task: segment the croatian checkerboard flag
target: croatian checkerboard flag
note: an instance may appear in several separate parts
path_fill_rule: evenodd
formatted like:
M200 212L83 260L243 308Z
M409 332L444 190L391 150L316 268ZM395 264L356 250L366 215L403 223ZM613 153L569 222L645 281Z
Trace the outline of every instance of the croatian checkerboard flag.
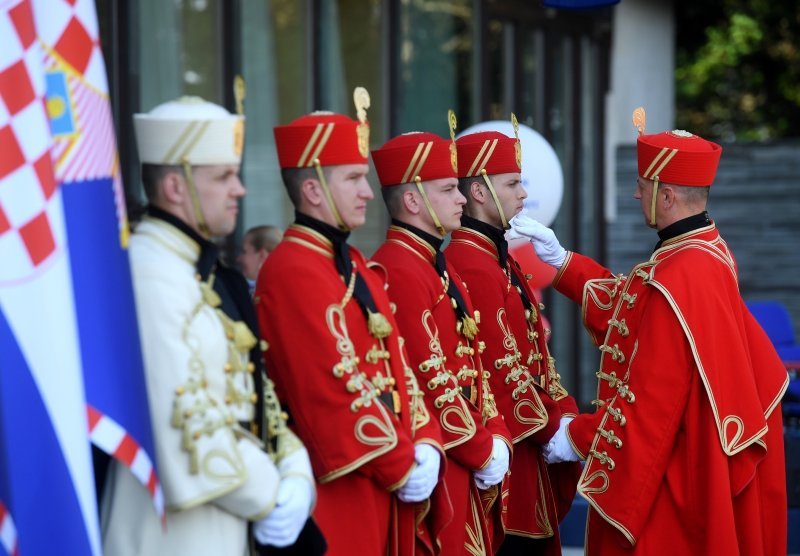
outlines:
M163 499L153 464L152 440L126 247L127 227L117 154L93 0L0 0L0 555L97 554L101 553L90 441L126 465L152 494L156 511L163 513Z

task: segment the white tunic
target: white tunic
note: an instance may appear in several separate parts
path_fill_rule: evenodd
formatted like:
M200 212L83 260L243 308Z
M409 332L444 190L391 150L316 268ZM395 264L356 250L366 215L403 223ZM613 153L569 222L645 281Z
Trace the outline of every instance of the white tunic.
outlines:
M103 503L103 546L107 555L243 555L247 547L247 522L267 516L275 504L280 474L267 453L236 422L241 418L242 398L250 398L252 382L233 375L229 362L232 335L227 336L217 309L208 304L214 293L196 278L195 264L201 251L197 243L168 223L148 217L137 228L130 241L130 255L157 462L167 510L165 527L155 512L148 492L119 464L112 465Z

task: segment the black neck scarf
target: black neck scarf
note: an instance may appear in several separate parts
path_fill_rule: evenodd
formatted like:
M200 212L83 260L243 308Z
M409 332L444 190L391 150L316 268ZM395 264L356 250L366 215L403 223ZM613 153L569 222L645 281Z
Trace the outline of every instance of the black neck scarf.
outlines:
M351 232L342 230L300 212L295 212L295 223L310 228L319 233L332 242L334 254L334 261L337 269L344 281L345 285L349 285L353 271L353 265L347 240ZM353 293L354 297L368 321L379 313L368 287L361 274L357 272Z
M506 272L512 284L518 291L522 299L524 307L535 314L535 309L531 300L528 296L517 274L508 262L508 244L505 238L505 232L501 229L484 222L468 216L462 216L462 226L480 233L486 236L495 244L498 254L499 264Z
M392 219L392 224L408 231L415 235L432 246L436 252L434 264L438 274L447 284L447 294L455 305L454 309L457 319L463 323L468 319L472 321L464 298L453 280L449 276L447 272L446 261L445 255L441 248L443 240L407 223Z

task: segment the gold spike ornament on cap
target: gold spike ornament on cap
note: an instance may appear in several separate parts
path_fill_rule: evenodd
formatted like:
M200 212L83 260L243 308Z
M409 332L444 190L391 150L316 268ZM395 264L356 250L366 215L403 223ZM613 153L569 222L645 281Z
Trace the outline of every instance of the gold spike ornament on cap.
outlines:
M650 177L646 177L649 171L643 176L653 180L653 185L651 197L650 216L650 226L657 226L656 216L657 200L657 196L659 185L659 178L658 171L654 172ZM645 134L646 114L643 107L637 107L633 112L632 117L633 125L637 129L639 137ZM667 163L675 153L674 152L667 157ZM662 154L666 153L668 149L663 149Z
M646 116L645 111L643 107L637 107L632 114L632 118L633 124L638 131L639 136L645 134Z
M366 111L370 106L370 97L368 91L363 87L359 87L354 88L353 97L357 113L357 117L359 124L356 129L358 140L358 148L361 155L365 157L369 156L369 125L367 121L367 115Z
M516 115L512 112L510 117L516 140L515 147L515 157L517 165L521 170L522 155L521 150L521 143L519 137L519 124Z
M236 108L237 114L242 115L244 114L243 102L246 96L246 87L244 79L242 75L236 75L233 85Z
M458 172L457 155L457 149L455 135L455 131L457 127L457 121L455 113L452 109L448 109L448 123L450 132L451 142L450 148L451 162L452 168L454 172Z

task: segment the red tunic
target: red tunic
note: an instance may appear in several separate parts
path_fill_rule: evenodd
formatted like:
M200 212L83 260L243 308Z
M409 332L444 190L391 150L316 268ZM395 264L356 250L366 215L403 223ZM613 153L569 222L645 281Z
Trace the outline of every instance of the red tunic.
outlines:
M255 301L262 334L268 345L265 357L280 398L290 409L295 430L308 449L318 486L314 517L326 537L331 554L366 554L370 555L428 553L435 549L440 528L449 516L449 505L429 513L430 502L413 505L402 503L391 493L405 482L414 464L414 442L427 442L442 450L438 426L421 403L415 378L403 363L402 346L380 277L368 269L362 253L350 247L354 273L362 274L379 312L386 316L394 331L381 341L368 332L367 320L335 266L331 241L306 226L292 225L261 270L256 288ZM392 408L376 397L382 392L394 392Z
M787 518L782 426L779 402L789 379L770 341L747 310L739 293L734 259L713 224L665 242L648 261L636 266L627 276L616 277L589 258L571 253L554 281L558 290L581 304L585 326L601 351L596 413L580 415L569 425L568 435L576 451L588 458L577 490L590 502L586 554L683 554L768 555L785 554Z
M443 554L490 554L502 539L503 527L501 520L503 501L498 487L478 492L471 473L486 466L492 454L493 436L501 438L510 446L509 434L496 409L485 379L481 379L483 369L479 353L482 343L476 338L471 340L457 330L457 318L444 284L433 264L436 251L430 244L408 230L393 226L387 232L387 240L378 250L372 259L386 271L389 297L396 306L395 316L405 338L412 368L425 395L426 404L433 417L439 422L448 460L446 480L455 513L453 521L443 534ZM455 282L469 306L468 294L453 269L448 265L449 278ZM458 385L464 389L459 395ZM469 388L469 397L463 395Z
M558 428L561 415L577 416L577 403L562 387L547 345L546 332L537 310L542 308L513 258L509 256L504 267L500 265L497 245L490 237L476 230L464 227L454 232L447 250L448 258L469 287L471 299L482 315L481 336L487 346L482 358L490 372L489 380L499 411L503 414L514 443L514 456L510 477L506 533L538 539L552 539L550 553L557 554L561 552L558 523L572 503L580 469L579 464L564 464L553 466L549 473L540 450ZM531 302L530 309L525 306L522 295L523 291ZM516 281L524 290L519 290L511 283L512 272ZM553 481L560 481L559 488L551 487L551 472Z

